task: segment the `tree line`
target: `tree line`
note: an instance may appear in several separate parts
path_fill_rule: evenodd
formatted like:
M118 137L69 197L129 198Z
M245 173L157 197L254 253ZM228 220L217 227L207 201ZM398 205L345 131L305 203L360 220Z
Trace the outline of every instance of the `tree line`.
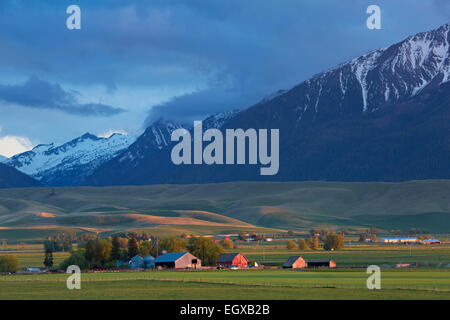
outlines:
M77 249L71 251L71 255L60 264L60 269L65 269L70 265L77 265L82 269L88 269L100 267L105 268L116 268L116 261L128 261L136 255L143 257L149 255L156 257L164 253L185 252L189 252L200 259L204 265L214 265L220 253L224 252L223 247L209 238L201 237L194 237L187 239L173 236L160 239L152 236L139 240L132 234L126 237L115 235L106 239L90 239L79 244ZM49 260L46 254L45 260Z

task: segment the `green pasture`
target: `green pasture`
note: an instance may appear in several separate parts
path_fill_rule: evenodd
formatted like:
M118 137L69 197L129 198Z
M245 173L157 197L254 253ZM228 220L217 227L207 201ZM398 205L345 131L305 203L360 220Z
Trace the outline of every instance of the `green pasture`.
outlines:
M86 273L81 275L82 279L81 290L67 290L66 285L67 274L9 275L0 277L0 299L273 299L450 299L450 270L382 270L381 279L382 290L368 290L366 286L367 275L364 270L347 270L310 271L280 270L168 271L99 273Z

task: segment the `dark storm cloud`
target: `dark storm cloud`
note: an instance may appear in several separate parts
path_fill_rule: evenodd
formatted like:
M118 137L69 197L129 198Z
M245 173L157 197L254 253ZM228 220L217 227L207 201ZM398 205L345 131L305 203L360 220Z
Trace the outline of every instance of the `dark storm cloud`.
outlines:
M147 118L144 123L144 127L148 127L157 119L161 118L174 120L191 126L194 120L204 120L207 116L228 110L235 109L243 109L256 102L260 97L261 92L243 92L235 88L231 89L217 86L211 88L173 98L168 102L158 105L152 107Z
M82 12L82 30L68 31L65 26L66 8L75 2L66 0L2 0L0 8L0 69L4 76L36 74L47 79L58 79L59 83L70 83L87 86L102 84L112 91L127 87L201 88L197 92L177 97L166 103L151 108L146 124L160 117L188 120L219 111L245 107L278 90L288 88L316 73L374 49L394 43L409 35L432 28L447 22L438 8L448 9L447 1L399 0L377 0L382 10L383 30L370 31L365 27L366 9L374 1L364 0L265 0L257 1L235 0L76 0Z
M111 116L125 111L125 110L102 104L90 103L84 104L78 102L77 92L72 92L66 91L58 84L53 84L42 80L36 77L30 77L25 83L16 85L0 85L0 103L4 106L12 104L30 108L53 109L61 111L70 114L85 116Z

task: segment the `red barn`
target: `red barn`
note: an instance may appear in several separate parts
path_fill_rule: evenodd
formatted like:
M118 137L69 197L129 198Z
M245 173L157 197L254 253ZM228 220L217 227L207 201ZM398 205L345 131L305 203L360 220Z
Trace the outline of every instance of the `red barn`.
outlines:
M306 268L307 266L307 264L305 260L300 256L291 256L283 265L282 267L285 268L293 268L291 269Z
M217 266L229 267L234 266L241 268L247 268L248 266L248 262L247 258L243 255L239 253L221 253L217 260Z

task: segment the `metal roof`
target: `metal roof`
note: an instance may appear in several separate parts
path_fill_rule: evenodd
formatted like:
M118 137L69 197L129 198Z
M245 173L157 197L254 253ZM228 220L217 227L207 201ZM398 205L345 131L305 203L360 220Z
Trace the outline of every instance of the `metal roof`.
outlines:
M182 252L178 253L167 253L158 257L154 260L154 263L159 263L159 262L163 263L168 262L174 262L176 261L186 254L189 254L186 252Z
M304 259L300 256L292 256L288 258L284 264L283 262L283 266L288 267L288 266L292 266L297 260L301 258Z
M232 262L234 259L239 253L224 253L220 254L217 260L217 263L226 262Z

